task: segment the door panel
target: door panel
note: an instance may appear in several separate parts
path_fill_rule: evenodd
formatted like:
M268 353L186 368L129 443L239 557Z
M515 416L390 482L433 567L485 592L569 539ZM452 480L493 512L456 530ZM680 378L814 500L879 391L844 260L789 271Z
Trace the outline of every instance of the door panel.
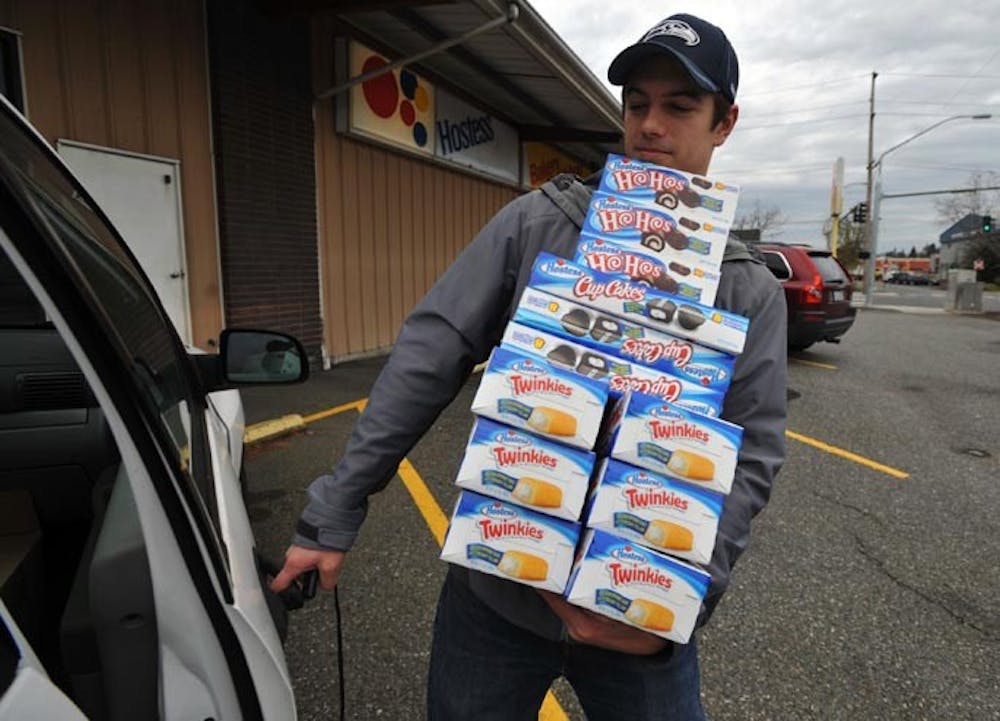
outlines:
M176 161L122 153L114 150L81 145L59 140L58 151L123 237L149 278L183 342L191 343L185 257L183 244L178 165Z

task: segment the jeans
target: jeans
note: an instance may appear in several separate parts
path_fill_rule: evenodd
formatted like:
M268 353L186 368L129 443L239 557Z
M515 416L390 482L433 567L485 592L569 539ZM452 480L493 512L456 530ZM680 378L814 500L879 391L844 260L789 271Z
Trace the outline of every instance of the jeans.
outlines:
M477 598L463 583L449 575L442 590L435 619L428 685L428 721L535 721L545 694L556 677L564 676L572 686L589 721L705 721L700 699L699 666L694 638L688 645L671 644L662 652L649 656L635 656L574 643L547 640L506 621Z

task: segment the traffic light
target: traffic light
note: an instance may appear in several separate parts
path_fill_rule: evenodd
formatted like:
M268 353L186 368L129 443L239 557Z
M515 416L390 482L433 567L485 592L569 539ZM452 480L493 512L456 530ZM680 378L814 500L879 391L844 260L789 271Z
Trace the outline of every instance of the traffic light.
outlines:
M982 218L982 233L991 233L993 228L992 216L988 215L984 215Z
M854 207L853 214L853 222L858 223L865 223L868 216L868 206L866 202L861 202Z

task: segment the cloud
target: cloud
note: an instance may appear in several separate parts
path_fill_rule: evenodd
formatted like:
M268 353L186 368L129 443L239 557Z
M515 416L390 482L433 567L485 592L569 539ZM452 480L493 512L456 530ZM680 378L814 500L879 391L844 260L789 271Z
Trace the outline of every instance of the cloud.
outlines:
M804 4L796 0L717 0L700 5L693 11L724 29L739 54L741 119L733 136L717 154L712 173L743 186L746 202L761 201L779 206L799 238L819 244L828 211L833 164L838 156L845 157L847 183L866 180L871 72L877 70L874 156L949 116L993 112L999 117L988 121L953 120L887 155L882 173L885 191L898 193L964 187L973 170L1000 171L1000 49L986 27L985 4L968 0L953 0L945 6L928 0L834 0ZM634 5L593 0L535 0L531 3L603 82L610 59L674 8L653 11ZM892 199L883 203L881 248L931 243L949 225L937 216L932 199ZM859 184L844 191L849 205L863 198L865 187Z

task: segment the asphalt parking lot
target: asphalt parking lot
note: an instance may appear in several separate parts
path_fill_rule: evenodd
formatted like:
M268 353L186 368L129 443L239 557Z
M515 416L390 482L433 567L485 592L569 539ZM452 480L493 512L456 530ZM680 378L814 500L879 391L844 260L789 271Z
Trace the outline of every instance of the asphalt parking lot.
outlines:
M1000 417L1000 323L985 318L863 310L841 345L819 345L790 359L788 456L768 507L756 522L750 549L736 568L732 587L709 625L699 633L705 706L712 719L1000 719ZM451 484L472 420L468 410L478 379L475 375L407 458L406 484L397 477L373 501L358 546L350 555L340 584L348 719L421 719L433 609L446 565L437 559L437 535L458 493ZM260 547L280 557L304 500L303 487L336 462L382 360L346 363L290 389L260 388L243 392L249 423L292 412L306 415L307 430L253 447L247 456L249 507ZM336 719L337 689L332 595L324 594L293 618L287 651L302 719ZM570 690L560 683L555 690L560 708L547 712L545 719L583 719ZM327 417L307 417L331 408Z

